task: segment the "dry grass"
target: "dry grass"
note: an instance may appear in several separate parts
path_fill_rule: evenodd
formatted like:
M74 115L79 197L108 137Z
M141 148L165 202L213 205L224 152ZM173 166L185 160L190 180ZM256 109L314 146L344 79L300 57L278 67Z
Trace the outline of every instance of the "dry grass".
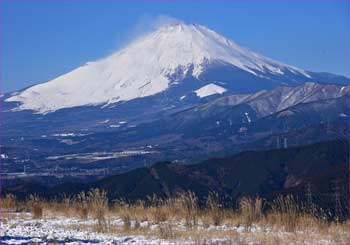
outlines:
M74 200L74 205L73 205L76 209L76 211L81 219L87 219L88 217L89 212L89 208L88 201L89 203L88 194L87 196L85 192L80 192L76 197Z
M189 192L182 193L178 196L174 202L175 206L179 206L183 212L182 213L183 217L185 218L185 222L186 226L191 228L196 226L198 223L198 212L199 214L198 205L198 201L196 195L191 191L187 191Z
M15 196L11 194L7 194L4 198L1 199L1 206L2 210L11 211L16 211L17 209L17 200Z
M263 208L263 201L260 197L253 198L243 197L239 202L239 210L240 214L239 217L241 221L241 223L247 228L245 229L249 229L251 228L253 223L258 223L261 219L263 216L262 210Z
M335 244L350 244L349 237L349 222L335 222L324 219L319 209L317 217L314 213L307 212L293 196L280 196L270 203L258 197L251 198L245 197L239 200L238 210L223 207L218 193L210 193L207 198L204 207L200 207L196 195L192 192L184 192L172 198L164 199L155 196L149 197L147 201L139 201L131 203L121 200L115 200L109 204L106 192L96 189L92 189L86 193L82 192L73 197L65 197L59 201L55 200L46 201L36 196L32 196L24 202L20 202L13 196L9 195L2 199L2 208L8 210L30 210L34 219L39 219L43 217L73 216L83 220L94 219L95 223L90 229L99 232L119 234L154 236L171 241L185 240L200 243L263 243L267 244L294 243L318 243L318 241L328 241ZM121 219L122 226L111 225L115 219ZM81 225L80 230L89 229Z
M209 194L206 202L207 212L207 213L211 220L213 225L217 226L222 224L224 214L222 206L220 202L219 196L218 193L212 192L210 193Z
M179 232L178 232L174 229L172 224L168 223L164 223L159 225L159 237L162 239L172 240L179 236Z
M34 195L30 195L29 200L30 205L33 218L35 219L39 219L42 218L43 214L44 207L43 203L38 196Z
M96 227L97 231L101 231L105 230L107 225L106 218L106 214L108 210L108 200L107 195L105 191L101 191L98 189L91 189L87 194L87 206L91 212L93 216L93 218L97 220L98 223Z

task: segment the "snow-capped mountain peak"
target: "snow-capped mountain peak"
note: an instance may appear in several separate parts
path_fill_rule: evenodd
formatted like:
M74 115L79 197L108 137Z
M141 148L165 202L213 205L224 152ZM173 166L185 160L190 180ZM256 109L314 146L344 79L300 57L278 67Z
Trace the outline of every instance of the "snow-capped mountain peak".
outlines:
M51 112L59 109L87 105L95 105L129 100L153 95L169 89L172 85L186 77L191 76L198 79L208 65L214 62L219 62L230 65L256 76L264 76L261 74L282 74L287 70L292 73L309 78L308 73L303 70L277 62L259 55L239 46L234 42L203 26L199 25L174 24L163 26L149 34L136 40L123 49L103 59L94 62L90 62L70 72L45 83L33 86L7 99L7 101L17 101L21 103L17 109L21 110L28 109L43 113Z

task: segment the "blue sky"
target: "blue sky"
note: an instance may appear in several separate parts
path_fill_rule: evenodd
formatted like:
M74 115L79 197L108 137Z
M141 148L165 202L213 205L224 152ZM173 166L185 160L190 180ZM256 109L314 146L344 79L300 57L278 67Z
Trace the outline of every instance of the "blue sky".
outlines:
M182 20L187 23L196 23L205 25L245 47L271 58L309 70L330 72L350 76L350 1L344 1L226 1L131 1L81 1L21 1L1 0L1 77L3 91L7 92L17 90L33 84L44 82L69 71L87 62L101 58L115 51L126 44L161 16L167 16Z

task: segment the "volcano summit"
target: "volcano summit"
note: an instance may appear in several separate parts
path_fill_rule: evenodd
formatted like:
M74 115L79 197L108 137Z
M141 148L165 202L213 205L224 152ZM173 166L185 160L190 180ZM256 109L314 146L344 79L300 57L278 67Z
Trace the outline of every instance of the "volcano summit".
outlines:
M234 42L201 25L172 24L163 26L151 33L134 41L123 49L103 59L88 63L54 79L45 83L36 85L18 93L12 94L6 101L11 102L21 102L15 110L23 110L27 109L42 113L52 112L64 108L70 108L79 106L111 104L159 94L166 91L168 97L174 94L171 90L176 87L181 87L180 91L176 88L176 95L183 96L210 84L222 87L221 91L236 92L254 92L260 89L270 89L282 84L295 85L308 81L325 82L334 81L347 82L347 78L325 74L315 73L284 64L262 56L241 47Z

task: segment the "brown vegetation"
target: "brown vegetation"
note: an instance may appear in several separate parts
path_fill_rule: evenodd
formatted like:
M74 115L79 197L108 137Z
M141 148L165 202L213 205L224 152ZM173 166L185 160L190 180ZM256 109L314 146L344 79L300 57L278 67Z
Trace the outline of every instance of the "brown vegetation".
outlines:
M42 218L43 214L43 202L38 196L34 195L30 195L29 200L29 207L31 207L31 211L34 219L38 219Z
M271 243L275 244L284 243L313 243L321 239L336 243L349 244L349 221L339 222L327 220L322 215L322 210L317 210L317 214L310 212L292 196L280 196L270 203L258 197L245 197L239 200L237 211L232 207L223 207L218 193L209 193L204 206L200 206L196 195L190 191L178 194L175 198L162 199L155 196L149 197L147 201L139 201L132 203L121 200L116 200L109 202L106 192L96 189L92 189L86 193L82 192L73 197L65 197L59 201L55 200L46 201L36 196L31 196L28 200L20 202L11 194L2 199L2 210L24 210L31 211L33 218L38 219L47 217L66 216L74 216L80 219L95 219L96 225L92 228L98 232L118 232L118 234L137 234L157 236L162 239L172 240L180 238L192 240L199 243L211 242L215 238L225 239L223 241L239 243ZM122 219L123 226L119 228L111 224L113 219ZM245 232L238 232L236 227L242 227ZM151 225L158 225L156 230L150 228ZM283 238L279 233L284 232ZM221 227L228 227L226 230Z

